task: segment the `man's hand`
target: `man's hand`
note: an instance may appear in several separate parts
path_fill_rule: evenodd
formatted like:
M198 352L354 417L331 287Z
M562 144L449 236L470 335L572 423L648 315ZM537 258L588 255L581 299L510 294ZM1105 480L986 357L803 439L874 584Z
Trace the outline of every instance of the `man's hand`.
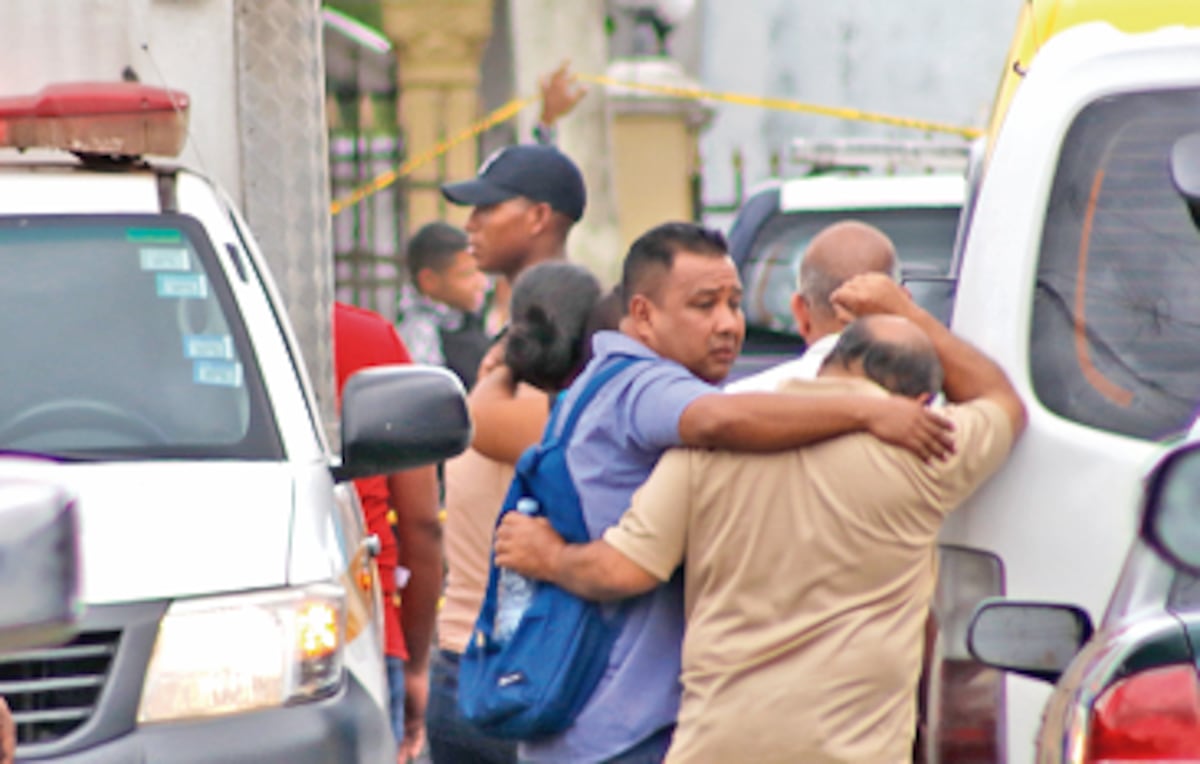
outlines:
M12 764L15 760L16 738L16 730L10 710L4 698L0 696L0 764Z
M903 287L885 274L872 272L858 275L846 281L830 295L830 300L839 319L848 322L862 316L877 314L888 314L909 317L916 305L907 291Z
M496 533L495 546L495 561L498 566L511 569L529 578L554 581L558 557L566 546L564 541L545 518L524 516L519 512L507 512Z
M406 664L405 677L404 724L404 739L400 747L397 764L406 764L419 756L425 744L425 721L429 690L428 671L415 669L410 671Z
M553 126L561 118L571 112L588 91L586 87L578 83L576 77L569 72L570 61L564 61L554 72L542 78L540 82L542 107L539 123L547 127Z
M925 400L918 400L896 395L871 401L867 416L867 429L873 435L883 441L909 450L926 462L936 459L945 459L954 453L953 425L949 420L925 406Z

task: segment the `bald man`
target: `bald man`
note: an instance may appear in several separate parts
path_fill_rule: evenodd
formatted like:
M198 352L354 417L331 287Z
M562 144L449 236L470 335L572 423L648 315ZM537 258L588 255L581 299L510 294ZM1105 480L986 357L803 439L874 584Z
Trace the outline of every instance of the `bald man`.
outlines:
M845 328L816 380L789 382L782 392L805 396L893 393L927 401L941 388L950 404L942 412L955 423L957 450L949 459L925 462L868 436L852 435L777 454L742 454L710 449L674 449L664 456L617 526L589 545L565 545L543 519L507 514L496 536L496 563L596 600L617 599L645 592L671 578L682 564L687 624L682 650L682 703L667 762L741 761L818 764L910 761L926 614L934 591L936 538L944 517L1002 465L1025 422L1025 409L1001 368L917 306L894 281L880 273L855 277L834 294L834 305L861 318Z
M787 379L812 379L816 377L823 361L833 347L847 320L837 315L830 298L837 288L854 276L869 273L881 273L898 281L899 267L894 245L888 237L878 228L857 220L845 220L827 226L812 239L802 258L796 290L792 295L790 307L800 334L805 339L806 349L800 357L774 366L754 375L736 381L724 387L727 392L760 392L775 391Z

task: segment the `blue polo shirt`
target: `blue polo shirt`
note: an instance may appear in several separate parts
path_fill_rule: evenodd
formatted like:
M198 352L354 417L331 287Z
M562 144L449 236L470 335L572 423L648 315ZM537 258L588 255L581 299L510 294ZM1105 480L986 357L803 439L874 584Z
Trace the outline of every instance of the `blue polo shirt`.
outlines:
M662 358L629 336L608 330L594 335L592 360L565 394L563 405L569 407L598 368L614 355L629 355L649 359L633 364L607 383L597 394L578 422L566 458L579 494L585 519L593 540L617 522L630 505L633 493L643 484L666 449L681 445L678 422L685 408L698 397L720 392L676 362ZM628 602L625 625L611 653L606 674L572 726L555 737L521 744L521 759L533 762L598 762L625 751L676 719L680 696L680 654L684 628L682 577L677 572L670 582Z

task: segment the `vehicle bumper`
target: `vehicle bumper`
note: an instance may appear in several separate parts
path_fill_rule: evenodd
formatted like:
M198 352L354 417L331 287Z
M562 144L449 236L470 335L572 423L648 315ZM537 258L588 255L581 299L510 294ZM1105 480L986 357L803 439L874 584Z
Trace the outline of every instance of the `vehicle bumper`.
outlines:
M395 745L385 712L353 677L348 675L341 689L334 695L318 701L280 708L194 721L149 724L116 738L76 751L41 756L19 750L19 761L50 761L65 764L133 764L143 762L186 764L192 762L286 762L294 764L338 762L391 763L396 761Z

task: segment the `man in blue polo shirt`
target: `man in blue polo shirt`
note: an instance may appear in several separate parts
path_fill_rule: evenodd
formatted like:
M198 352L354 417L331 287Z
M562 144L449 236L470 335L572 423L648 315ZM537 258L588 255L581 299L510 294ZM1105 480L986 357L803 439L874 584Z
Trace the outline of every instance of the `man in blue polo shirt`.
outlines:
M643 358L606 383L581 417L566 455L593 539L617 522L665 450L681 445L749 451L779 451L851 432L866 431L928 459L944 457L952 448L948 422L911 399L850 395L813 398L765 393L723 394L716 386L730 371L744 337L740 281L721 234L690 223L668 223L650 230L634 243L625 261L622 284L626 312L619 332L600 332L594 338L594 357L566 394L567 408L593 375L617 355ZM521 744L521 759L533 762L618 762L625 764L661 761L669 745L679 704L680 649L684 627L682 582L677 576L666 584L629 602L624 626L610 657L607 673L571 727L557 736Z

